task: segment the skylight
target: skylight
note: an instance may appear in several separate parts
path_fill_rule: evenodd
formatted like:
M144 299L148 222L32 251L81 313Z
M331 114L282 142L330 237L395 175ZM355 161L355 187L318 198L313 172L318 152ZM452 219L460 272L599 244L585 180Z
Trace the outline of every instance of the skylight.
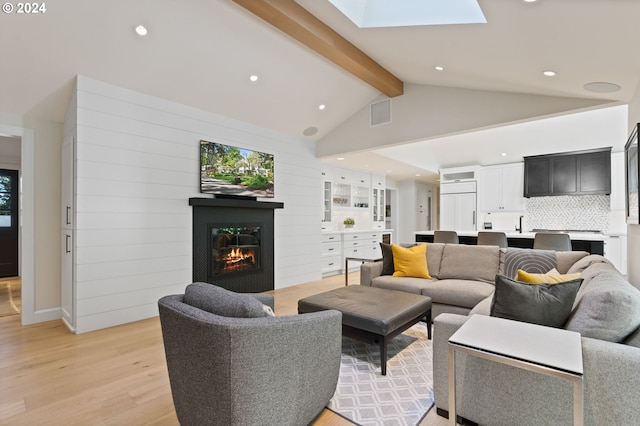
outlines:
M337 0L328 0L360 28L410 26L457 24L486 23L486 20L476 0Z

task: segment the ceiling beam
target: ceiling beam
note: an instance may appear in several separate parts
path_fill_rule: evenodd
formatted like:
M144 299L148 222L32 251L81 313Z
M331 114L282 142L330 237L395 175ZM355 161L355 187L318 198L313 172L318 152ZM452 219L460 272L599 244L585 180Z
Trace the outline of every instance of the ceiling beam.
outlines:
M403 82L388 71L351 43L321 21L293 0L232 0L238 4L308 47L346 70L391 98L403 94Z

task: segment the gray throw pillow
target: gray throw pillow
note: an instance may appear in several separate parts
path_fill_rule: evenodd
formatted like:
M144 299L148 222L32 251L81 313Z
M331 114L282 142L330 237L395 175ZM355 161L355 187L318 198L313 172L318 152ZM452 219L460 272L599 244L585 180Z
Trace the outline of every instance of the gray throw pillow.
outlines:
M556 252L552 250L526 249L508 247L506 251L504 267L503 271L505 275L511 278L515 278L517 274L517 270L520 269L530 273L546 273L552 269L557 267L557 263Z
M184 303L214 314L227 317L247 318L262 317L268 316L264 309L264 305L258 300L250 295L237 293L222 288L211 284L199 282L191 284L187 286L183 300Z
M479 281L483 281L493 284L496 275L499 270L500 250L498 246L474 246L459 244L446 244L444 248L440 265L439 275L439 279L457 279ZM429 251L427 247L427 256Z
M582 282L582 278L561 283L551 284L529 284L516 281L502 275L496 275L495 290L490 312L491 316L547 326L560 328L567 322L574 300Z

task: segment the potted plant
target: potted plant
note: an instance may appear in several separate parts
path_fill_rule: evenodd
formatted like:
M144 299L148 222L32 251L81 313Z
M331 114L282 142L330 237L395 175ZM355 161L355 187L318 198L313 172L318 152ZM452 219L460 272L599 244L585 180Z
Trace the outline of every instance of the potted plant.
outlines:
M348 217L344 219L343 223L345 228L353 228L355 224L355 222L354 218Z

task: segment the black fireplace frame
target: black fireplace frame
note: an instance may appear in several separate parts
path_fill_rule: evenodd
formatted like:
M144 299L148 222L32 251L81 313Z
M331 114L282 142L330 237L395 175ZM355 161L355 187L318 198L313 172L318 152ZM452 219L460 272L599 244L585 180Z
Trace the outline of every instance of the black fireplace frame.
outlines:
M190 198L188 203L192 206L193 224L193 249L192 276L193 282L208 282L232 291L252 293L274 290L274 236L275 232L274 219L274 210L285 207L283 203L273 202L262 202L248 199L244 200L209 198ZM211 251L209 230L210 226L223 227L236 227L244 224L249 224L261 226L261 258L262 271L246 271L230 274L218 275L214 277L209 277L208 261Z

